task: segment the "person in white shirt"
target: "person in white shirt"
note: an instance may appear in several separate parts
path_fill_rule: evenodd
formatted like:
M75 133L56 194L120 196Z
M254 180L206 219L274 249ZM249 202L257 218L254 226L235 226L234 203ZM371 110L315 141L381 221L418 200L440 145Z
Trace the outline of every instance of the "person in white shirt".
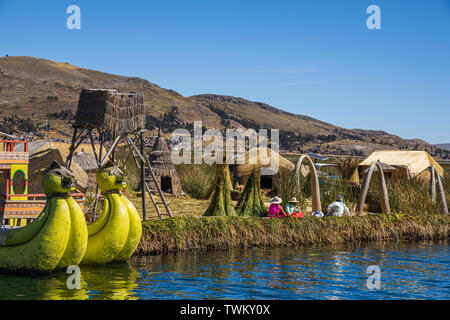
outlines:
M328 215L334 216L341 217L345 214L347 215L351 215L350 214L348 207L344 204L343 200L342 195L339 194L337 200L329 205L327 209Z

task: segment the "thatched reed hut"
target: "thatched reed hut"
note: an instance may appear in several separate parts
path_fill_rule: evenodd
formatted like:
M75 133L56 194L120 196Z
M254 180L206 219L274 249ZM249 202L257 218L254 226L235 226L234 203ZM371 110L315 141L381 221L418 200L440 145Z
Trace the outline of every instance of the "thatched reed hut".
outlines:
M261 189L274 189L274 176L284 173L293 173L295 166L292 162L279 155L278 153L274 152L269 148L255 148L245 153L245 164L239 164L229 165L233 173L233 186L237 183L244 186L251 175L253 168L262 173L261 175L260 182ZM271 165L278 163L278 165Z
M36 192L41 193L40 182L41 164L33 164L43 161L49 161L48 159L44 160L42 158L48 157L48 151L54 149L58 150L59 155L57 155L55 159L62 164L64 164L71 144L62 142L54 142L42 140L39 141L34 141L29 143L30 167L30 182L31 180L34 186L29 190L37 190ZM88 189L94 186L96 182L95 176L97 168L97 165L91 145L82 143L80 146L81 151L74 153L71 166L71 169L74 173L77 172L76 179L81 181L76 185L77 191L86 193ZM95 145L96 153L99 154L100 148L99 144ZM84 182L86 173L88 177L87 182ZM106 150L104 147L102 154L106 154ZM37 172L32 171L37 169Z
M363 178L367 170L373 162L381 162L383 166L388 166L396 170L383 169L387 177L392 177L408 179L416 177L419 178L424 179L424 181L430 181L431 177L431 173L430 169L433 165L441 178L444 176L444 170L431 155L424 151L405 151L383 150L373 152L370 156L360 163L359 163L350 180L358 185Z
M158 138L153 148L149 153L149 159L151 163L160 186L163 192L169 193L176 197L184 195L182 188L181 183L172 160L171 152L168 148L164 138L160 129L159 131ZM156 189L155 183L150 182L150 189Z
M145 121L144 98L142 94L134 93L121 93L116 90L100 89L83 89L80 94L77 112L75 118L75 127L82 127L101 128L113 130L117 132L133 132L145 128Z
M41 185L41 177L43 173L50 165L54 160L63 165L68 154L66 154L53 146L51 147L36 151L33 155L30 156L29 163L29 193L31 194L35 193L39 194L44 192ZM89 182L89 178L86 172L74 161L71 166L71 170L76 180L75 187L77 192L86 192Z

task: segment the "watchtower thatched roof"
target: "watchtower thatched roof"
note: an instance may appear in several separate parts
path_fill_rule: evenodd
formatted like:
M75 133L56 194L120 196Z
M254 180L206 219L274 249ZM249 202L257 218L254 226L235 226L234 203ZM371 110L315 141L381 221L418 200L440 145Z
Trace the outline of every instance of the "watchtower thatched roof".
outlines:
M153 148L149 153L149 159L151 163L155 173L164 192L165 191L171 193L175 196L183 195L184 193L182 189L181 183L172 160L171 152L168 148L164 138L162 134L161 128L159 131L158 138ZM163 179L167 179L170 178L171 188L170 186L171 191L164 190L165 189L165 183Z
M134 93L121 93L116 90L102 89L83 89L80 94L77 112L75 118L75 127L89 127L110 129L119 132L132 132L145 128L145 121L144 98L142 94Z

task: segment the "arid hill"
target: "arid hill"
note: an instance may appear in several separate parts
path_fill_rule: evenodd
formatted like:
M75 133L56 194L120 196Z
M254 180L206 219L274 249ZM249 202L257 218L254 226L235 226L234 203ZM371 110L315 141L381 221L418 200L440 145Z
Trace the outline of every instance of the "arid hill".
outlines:
M450 143L444 143L440 144L435 144L436 147L448 150L450 150Z
M329 154L366 155L378 149L426 150L438 158L450 160L450 151L433 146L421 140L406 140L386 132L358 129L346 129L305 116L289 113L263 103L250 101L236 97L208 94L185 97L172 90L164 89L144 79L133 77L125 77L77 67L67 63L62 63L30 57L2 57L0 61L0 124L0 131L19 134L28 130L42 135L45 131L48 119L49 134L66 139L71 137L71 121L76 110L79 93L82 88L108 88L126 91L140 92L144 94L149 130L159 125L167 132L183 127L191 129L194 120L202 120L204 127L221 129L232 128L283 128L280 132L281 148L285 150Z

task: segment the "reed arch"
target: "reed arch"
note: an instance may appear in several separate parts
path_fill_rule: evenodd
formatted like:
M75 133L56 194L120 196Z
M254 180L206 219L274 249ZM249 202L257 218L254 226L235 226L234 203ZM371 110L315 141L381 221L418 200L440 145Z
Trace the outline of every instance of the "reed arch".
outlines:
M319 182L317 172L314 164L310 157L306 155L302 155L297 162L295 169L295 174L296 180L298 183L300 176L300 169L303 162L306 159L309 168L311 173L310 180L311 185L312 203L312 208L313 212L317 211L322 211L321 203L320 194Z
M440 178L436 168L433 166L431 166L430 183L430 190L432 202L436 202L436 187L437 187L441 204L441 213L444 214L449 214L448 208L445 196L445 192Z
M359 196L357 208L357 215L361 215L363 208L367 195L371 180L374 169L377 167L379 176L379 189L381 204L382 209L383 213L390 213L390 207L387 189L383 171L380 161L375 161L371 163L371 164L365 177L361 192Z

